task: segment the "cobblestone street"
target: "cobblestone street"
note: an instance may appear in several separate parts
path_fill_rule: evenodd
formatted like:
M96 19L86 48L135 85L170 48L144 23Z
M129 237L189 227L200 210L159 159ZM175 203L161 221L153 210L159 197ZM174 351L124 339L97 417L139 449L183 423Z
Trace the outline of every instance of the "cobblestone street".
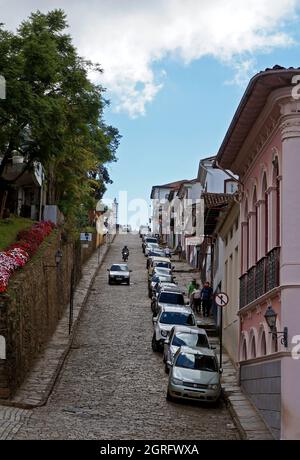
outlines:
M151 349L152 327L150 301L147 295L146 282L146 260L141 251L141 241L138 236L128 235L119 235L115 240L95 280L71 350L52 394L46 406L28 411L14 435L14 439L152 439L156 440L219 439L239 439L238 433L226 408L222 404L218 409L183 403L175 404L166 401L167 376L164 371L161 354L154 354ZM121 249L125 243L130 248L129 266L133 271L131 275L131 285L109 286L107 282L107 268L114 262L120 262ZM180 285L180 272L177 277Z

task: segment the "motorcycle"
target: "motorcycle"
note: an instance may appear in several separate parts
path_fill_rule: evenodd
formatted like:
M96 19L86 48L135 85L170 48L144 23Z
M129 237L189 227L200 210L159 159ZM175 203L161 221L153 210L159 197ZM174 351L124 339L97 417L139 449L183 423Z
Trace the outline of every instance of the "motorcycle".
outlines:
M127 262L128 261L129 253L126 251L122 253L122 257L124 262Z

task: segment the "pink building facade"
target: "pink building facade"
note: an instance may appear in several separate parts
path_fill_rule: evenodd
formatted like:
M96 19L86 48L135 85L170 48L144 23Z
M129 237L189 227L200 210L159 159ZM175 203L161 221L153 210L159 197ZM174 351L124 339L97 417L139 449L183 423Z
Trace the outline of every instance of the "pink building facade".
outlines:
M241 226L240 244L241 264L239 314L240 324L239 359L241 385L260 412L276 439L300 439L300 400L299 396L300 366L300 356L293 351L300 335L300 133L300 100L294 97L292 78L300 73L298 69L285 69L277 67L260 73L253 77L248 86L217 155L217 161L220 167L230 170L240 178L240 204ZM287 347L282 343L280 334L272 335L264 317L269 305L277 313L276 328L278 333L287 327L288 335Z

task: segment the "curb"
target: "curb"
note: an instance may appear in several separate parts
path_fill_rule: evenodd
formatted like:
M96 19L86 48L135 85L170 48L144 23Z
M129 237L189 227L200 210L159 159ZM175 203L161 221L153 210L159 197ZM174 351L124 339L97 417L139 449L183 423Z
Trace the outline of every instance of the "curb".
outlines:
M250 405L254 415L257 419L257 423L261 425L261 427L257 426L257 428L252 430L248 430L244 428L239 416L230 399L230 396L222 386L222 397L237 429L240 435L242 440L273 440L275 439L272 433L255 407L249 398L245 394L241 392L242 397L246 400L249 405ZM251 434L252 432L252 436L248 436Z
M248 440L247 435L240 422L235 410L234 409L232 405L228 395L222 386L222 398L225 404L226 408L229 412L232 418L234 424L236 428L239 433L241 440Z
M6 400L0 399L0 405L8 407L13 407L23 409L32 409L45 406L46 405L55 385L68 355L72 346L76 331L83 312L90 294L91 287L102 266L107 254L111 248L111 244L109 244L104 252L101 260L90 280L89 286L88 286L86 294L83 300L77 317L73 324L69 338L68 343L64 351L58 361L56 369L52 376L50 381L45 391L45 395L39 403L33 404L24 403L11 400ZM114 237L111 243L115 240L115 235Z

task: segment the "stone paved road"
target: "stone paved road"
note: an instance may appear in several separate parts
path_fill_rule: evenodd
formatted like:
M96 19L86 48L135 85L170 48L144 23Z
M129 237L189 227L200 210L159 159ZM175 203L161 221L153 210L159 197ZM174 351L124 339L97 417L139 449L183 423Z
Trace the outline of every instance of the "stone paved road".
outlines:
M225 407L210 408L186 404L168 403L165 399L167 380L160 354L153 353L151 349L152 326L150 304L147 294L145 260L141 250L141 241L136 235L120 236L116 238L96 279L87 304L72 348L56 386L46 406L32 410L31 416L26 418L13 439L150 439L159 440L176 439L180 440L195 439L238 439L238 434ZM120 252L125 242L130 247L129 266L133 270L131 286L108 286L106 269L111 263L120 261Z

